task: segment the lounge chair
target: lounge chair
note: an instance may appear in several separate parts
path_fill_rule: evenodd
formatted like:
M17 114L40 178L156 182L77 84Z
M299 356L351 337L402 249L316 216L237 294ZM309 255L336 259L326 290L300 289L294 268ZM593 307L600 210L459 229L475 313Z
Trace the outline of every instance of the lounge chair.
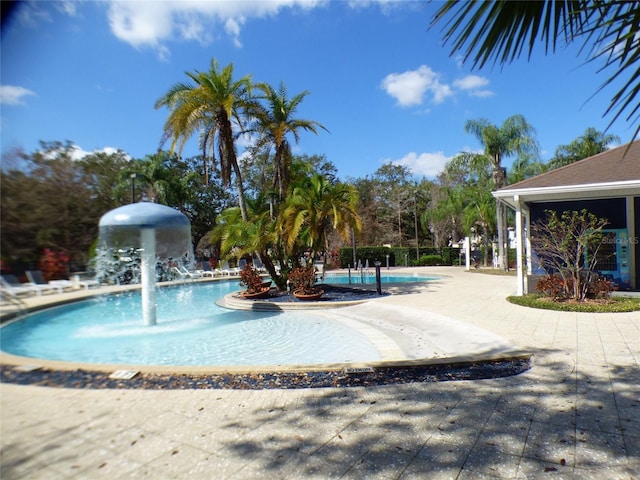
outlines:
M93 287L97 287L96 288L100 286L100 282L98 280L92 279L86 279L84 280L79 280L76 282L80 287L88 290L89 289ZM74 281L72 281L73 285Z
M20 296L25 296L38 295L39 293L38 289L26 284L22 284L12 275L2 275L0 278L0 285L2 286L2 290L3 294L6 294L13 298L16 298Z
M216 270L222 276L230 276L231 274L231 270L230 268L227 260L225 260L220 267L220 264Z
M21 283L13 274L2 275L2 284L8 291L10 288L13 293L26 293L30 291L37 295L41 295L44 293L53 293L59 291L58 288L47 285L38 285L34 283Z
M218 272L211 269L210 262L206 261L202 263L202 269L200 270L196 270L196 273L199 273L202 277L206 277L208 276L212 278L216 276Z
M253 262L254 268L256 268L259 272L263 273L266 272L266 269L263 264L260 258L256 256L257 257L253 257Z
M247 260L243 258L241 258L238 262L236 269L238 274L245 268L247 264Z
M188 270L183 266L176 266L175 265L174 270L181 278L183 280L189 279L202 278L203 275L199 273L195 272L191 272Z
M68 280L55 280L47 282L44 277L43 272L39 270L32 271L26 271L26 275L29 280L31 284L49 286L56 289L58 293L63 293L67 289L71 290L75 288L72 282Z

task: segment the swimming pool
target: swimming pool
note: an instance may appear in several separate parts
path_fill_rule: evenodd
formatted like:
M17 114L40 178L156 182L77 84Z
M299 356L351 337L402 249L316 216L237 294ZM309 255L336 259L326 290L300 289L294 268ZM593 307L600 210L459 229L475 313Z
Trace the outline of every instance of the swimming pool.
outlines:
M325 283L342 285L345 284L376 284L375 270L367 271L353 271L350 275L347 273L342 273L326 272L324 281ZM381 274L381 283L386 284L424 282L437 280L440 277L422 275L400 274L395 274L383 271Z
M227 294L239 290L238 280L190 284L159 289L157 293L157 326L143 326L141 316L141 296L137 292L104 296L42 311L13 322L0 329L0 348L7 353L27 357L85 363L108 364L196 366L306 365L380 360L380 353L366 335L338 320L328 318L320 312L303 311L274 313L230 310L215 305L215 301Z

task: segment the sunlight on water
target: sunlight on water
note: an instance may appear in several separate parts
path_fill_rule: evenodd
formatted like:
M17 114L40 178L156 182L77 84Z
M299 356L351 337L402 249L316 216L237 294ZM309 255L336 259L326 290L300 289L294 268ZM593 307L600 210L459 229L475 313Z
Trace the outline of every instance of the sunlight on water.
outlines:
M0 345L8 353L29 357L78 362L142 365L244 365L313 364L380 360L380 354L373 344L361 333L340 322L309 311L287 312L277 313L228 310L217 306L214 302L226 294L240 289L237 280L158 289L158 323L153 326L144 326L141 321L140 306L141 302L139 293L108 296L43 311L1 328Z

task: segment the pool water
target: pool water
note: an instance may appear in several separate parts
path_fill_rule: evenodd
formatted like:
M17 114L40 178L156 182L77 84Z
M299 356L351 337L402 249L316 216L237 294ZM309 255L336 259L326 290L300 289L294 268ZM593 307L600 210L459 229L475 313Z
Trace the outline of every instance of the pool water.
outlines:
M380 353L365 335L341 322L311 311L279 312L274 313L230 310L217 306L215 301L227 294L241 289L236 281L224 281L158 289L157 295L157 326L143 326L140 293L132 293L105 296L43 311L6 325L0 329L0 348L7 353L28 357L75 362L105 364L194 366L306 365L380 360Z
M342 273L327 273L323 282L330 284L376 284L375 270L370 271L352 271L351 275ZM384 284L422 282L437 280L438 277L419 275L412 275L406 274L400 275L381 272L381 283Z

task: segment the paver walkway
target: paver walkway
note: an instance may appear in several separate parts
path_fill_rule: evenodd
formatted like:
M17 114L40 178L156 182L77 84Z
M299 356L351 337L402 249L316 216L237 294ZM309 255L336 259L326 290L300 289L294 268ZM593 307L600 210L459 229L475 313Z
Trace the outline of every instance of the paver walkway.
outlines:
M451 276L412 295L393 295L376 301L435 312L488 330L535 354L533 369L519 376L490 380L429 383L363 388L247 391L231 390L75 390L1 384L0 389L1 479L189 478L226 479L446 479L515 478L640 479L640 314L577 314L528 309L507 303L504 298L514 290L515 278L465 272L458 268L428 270Z

